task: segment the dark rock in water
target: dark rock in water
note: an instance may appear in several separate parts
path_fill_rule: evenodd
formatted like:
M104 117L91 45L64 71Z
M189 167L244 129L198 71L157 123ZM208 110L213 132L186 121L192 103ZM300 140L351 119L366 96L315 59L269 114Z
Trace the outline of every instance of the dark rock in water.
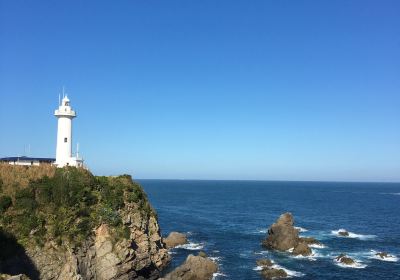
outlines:
M160 279L167 280L208 280L212 279L214 273L218 271L218 266L213 261L208 258L203 257L199 256L189 255L184 263L171 272L166 275L165 277Z
M323 244L316 239L312 237L300 237L299 240L299 242L302 242L307 244L308 245L321 245Z
M265 267L269 267L273 266L273 262L269 259L260 259L256 261L257 266Z
M285 278L288 276L285 270L276 268L273 267L274 264L273 263L270 259L260 259L256 261L257 265L258 266L262 267L261 274L265 279L272 279L281 278Z
M269 249L273 249L281 251L285 251L295 247L299 241L298 230L294 228L294 221L293 217L291 213L286 213L281 215L277 221L273 224L271 226L268 231L268 237L264 240L262 244Z
M390 257L392 257L392 256L385 252L379 252L375 254L377 256L383 259Z
M344 254L340 254L337 258L336 256L336 261L337 261L346 265L351 265L355 263L355 261L349 257Z
M299 242L294 249L292 253L293 255L297 255L308 256L312 254L312 252L308 245L307 244L303 242Z
M342 230L338 232L338 235L348 237L349 235L349 233L347 231L343 230Z
M177 232L172 232L168 235L169 236L163 239L163 240L167 247L168 248L173 248L179 245L183 245L188 243L187 237L186 234L181 233Z
M284 269L268 268L266 268L261 271L261 275L266 279L270 279L285 278L288 276Z
M200 251L198 254L198 256L205 258L208 257L206 253L204 251Z
M277 221L269 228L267 238L263 240L262 245L270 249L282 251L286 251L293 248L292 254L297 255L308 256L312 254L312 249L307 245L315 244L322 245L319 241L312 237L299 237L299 230L294 227L294 221L293 217L291 213L286 213L281 215Z

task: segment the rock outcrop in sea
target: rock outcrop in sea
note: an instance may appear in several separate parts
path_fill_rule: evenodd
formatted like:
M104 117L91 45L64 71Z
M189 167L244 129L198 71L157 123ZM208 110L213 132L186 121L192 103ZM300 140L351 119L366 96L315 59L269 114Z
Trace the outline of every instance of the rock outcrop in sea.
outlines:
M96 177L86 170L69 167L50 171L50 177L46 176L35 180L26 180L26 185L15 183L11 186L1 183L5 181L13 183L12 179L1 177L8 173L1 169L9 169L9 166L0 165L0 201L11 199L11 203L0 209L0 273L12 275L26 274L32 280L41 279L45 280L126 279L158 279L161 271L170 262L170 257L162 239L156 213L150 205L142 188L127 175L111 177ZM22 182L21 177L28 176L35 167L23 168L17 167L18 180Z
M349 236L349 232L345 230L339 230L338 233L338 235L342 236L347 237Z
M274 263L269 259L260 259L256 261L257 265L257 266L261 267L261 275L266 279L272 279L285 278L288 276L285 270L283 269L274 267Z
M190 254L182 265L178 267L174 270L166 275L165 277L159 280L210 280L213 278L213 274L217 272L218 268L217 264L210 259L204 255L200 255L196 256Z
M354 265L355 263L355 261L351 258L344 254L341 254L335 258L336 261L345 265Z
M165 243L167 248L173 248L179 245L183 245L188 243L188 242L186 234L181 233L177 232L171 232L167 237L163 239L164 243Z
M384 252L377 252L379 253L375 253L375 256L383 260L390 259L396 258L394 256L389 254L390 253Z
M309 245L314 244L320 245L320 242L315 239L311 237L299 237L299 230L294 227L294 219L291 213L283 213L278 219L275 223L270 226L266 239L262 241L262 245L268 249L282 251L291 251L293 255L309 256L313 253Z

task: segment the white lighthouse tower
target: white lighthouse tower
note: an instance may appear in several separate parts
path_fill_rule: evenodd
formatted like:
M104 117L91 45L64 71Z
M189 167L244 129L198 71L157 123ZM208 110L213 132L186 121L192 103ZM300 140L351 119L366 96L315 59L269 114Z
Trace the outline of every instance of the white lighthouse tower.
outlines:
M72 109L70 105L70 101L67 96L64 96L59 107L55 112L55 115L58 119L57 143L56 152L56 160L55 164L57 167L72 166L76 166L80 167L83 166L83 160L77 156L73 157L72 154L72 119L76 117L76 112Z

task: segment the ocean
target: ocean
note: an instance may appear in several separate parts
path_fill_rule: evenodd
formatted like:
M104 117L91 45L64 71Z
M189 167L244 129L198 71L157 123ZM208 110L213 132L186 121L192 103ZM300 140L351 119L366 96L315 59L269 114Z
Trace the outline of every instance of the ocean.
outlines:
M219 264L219 271L213 279L262 279L256 263L256 259L269 258L286 270L293 279L400 279L400 183L300 182L268 181L213 181L191 180L138 180L143 187L152 205L157 211L160 225L164 236L172 231L187 232L190 243L171 251L172 261L169 271L184 262L188 254L196 254L201 250L205 252ZM271 252L261 247L261 241L265 238L267 229L283 212L291 212L295 219L295 226L301 227L301 236L313 236L323 243L324 248L313 248L313 255L309 257L296 258L287 253ZM342 267L333 259L341 253L345 253L357 261L357 265L352 267ZM395 257L385 261L374 258L374 252L386 251ZM349 237L339 237L336 232L340 229L345 229L350 233Z

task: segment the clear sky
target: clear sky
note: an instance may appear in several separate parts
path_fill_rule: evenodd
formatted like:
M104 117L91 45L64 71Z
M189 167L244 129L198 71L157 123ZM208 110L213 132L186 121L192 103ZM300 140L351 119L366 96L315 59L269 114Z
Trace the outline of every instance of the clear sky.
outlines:
M307 180L400 181L400 1L336 0L225 1L221 0L181 1L39 1L1 0L0 6L0 156L24 155L24 147L30 144L32 156L55 157L56 119L53 115L63 84L79 117L74 120L74 141L80 142L80 150L91 170L97 174L112 174L129 173L138 178Z

